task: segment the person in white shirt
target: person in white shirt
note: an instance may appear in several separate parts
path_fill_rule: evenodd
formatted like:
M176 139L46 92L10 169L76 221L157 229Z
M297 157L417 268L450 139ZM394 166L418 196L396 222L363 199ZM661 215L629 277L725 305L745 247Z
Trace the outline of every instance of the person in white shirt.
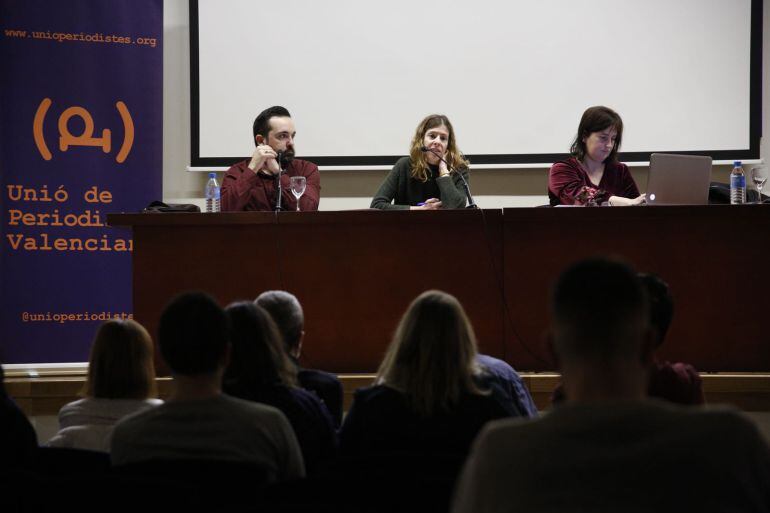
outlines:
M111 434L115 424L125 416L162 404L156 397L155 373L153 362L153 348L150 334L138 323L129 319L113 319L105 322L99 327L91 348L87 378L83 392L84 398L64 405L59 412L59 431L46 445L54 447L62 447L109 452Z

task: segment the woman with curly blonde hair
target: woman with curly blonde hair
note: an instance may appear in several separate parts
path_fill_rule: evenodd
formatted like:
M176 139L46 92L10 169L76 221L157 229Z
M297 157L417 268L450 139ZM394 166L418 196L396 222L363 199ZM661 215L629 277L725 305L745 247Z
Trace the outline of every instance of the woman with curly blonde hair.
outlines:
M418 126L412 139L409 156L398 160L373 198L370 208L424 210L462 208L466 205L466 197L463 187L463 177L467 181L469 164L458 148L453 127L446 115L434 114L424 118Z

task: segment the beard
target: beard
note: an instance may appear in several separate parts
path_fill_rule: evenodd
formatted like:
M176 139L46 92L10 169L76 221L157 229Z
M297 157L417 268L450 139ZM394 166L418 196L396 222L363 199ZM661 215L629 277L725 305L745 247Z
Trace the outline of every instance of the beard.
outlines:
M281 161L280 163L282 167L287 165L293 161L295 156L295 152L293 148L284 151L281 155Z

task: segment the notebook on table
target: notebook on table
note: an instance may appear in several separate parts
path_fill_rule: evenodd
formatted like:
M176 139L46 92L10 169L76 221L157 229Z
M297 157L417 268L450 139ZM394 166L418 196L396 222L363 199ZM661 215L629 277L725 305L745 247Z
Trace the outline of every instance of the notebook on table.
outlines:
M707 156L697 156L673 154L653 153L650 157L650 165L646 196L646 205L707 205L712 166L712 158Z

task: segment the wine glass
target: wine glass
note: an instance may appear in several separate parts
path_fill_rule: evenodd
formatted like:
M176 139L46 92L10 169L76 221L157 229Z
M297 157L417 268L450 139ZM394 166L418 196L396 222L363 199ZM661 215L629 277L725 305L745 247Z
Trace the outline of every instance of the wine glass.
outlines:
M768 177L768 173L767 168L762 166L752 168L750 172L752 180L757 190L758 194L758 198L757 203L762 203L762 189L766 182Z
M299 212L300 211L299 200L304 193L306 189L306 177L302 176L294 176L290 178L291 193L295 196L297 202L297 206L296 211Z

